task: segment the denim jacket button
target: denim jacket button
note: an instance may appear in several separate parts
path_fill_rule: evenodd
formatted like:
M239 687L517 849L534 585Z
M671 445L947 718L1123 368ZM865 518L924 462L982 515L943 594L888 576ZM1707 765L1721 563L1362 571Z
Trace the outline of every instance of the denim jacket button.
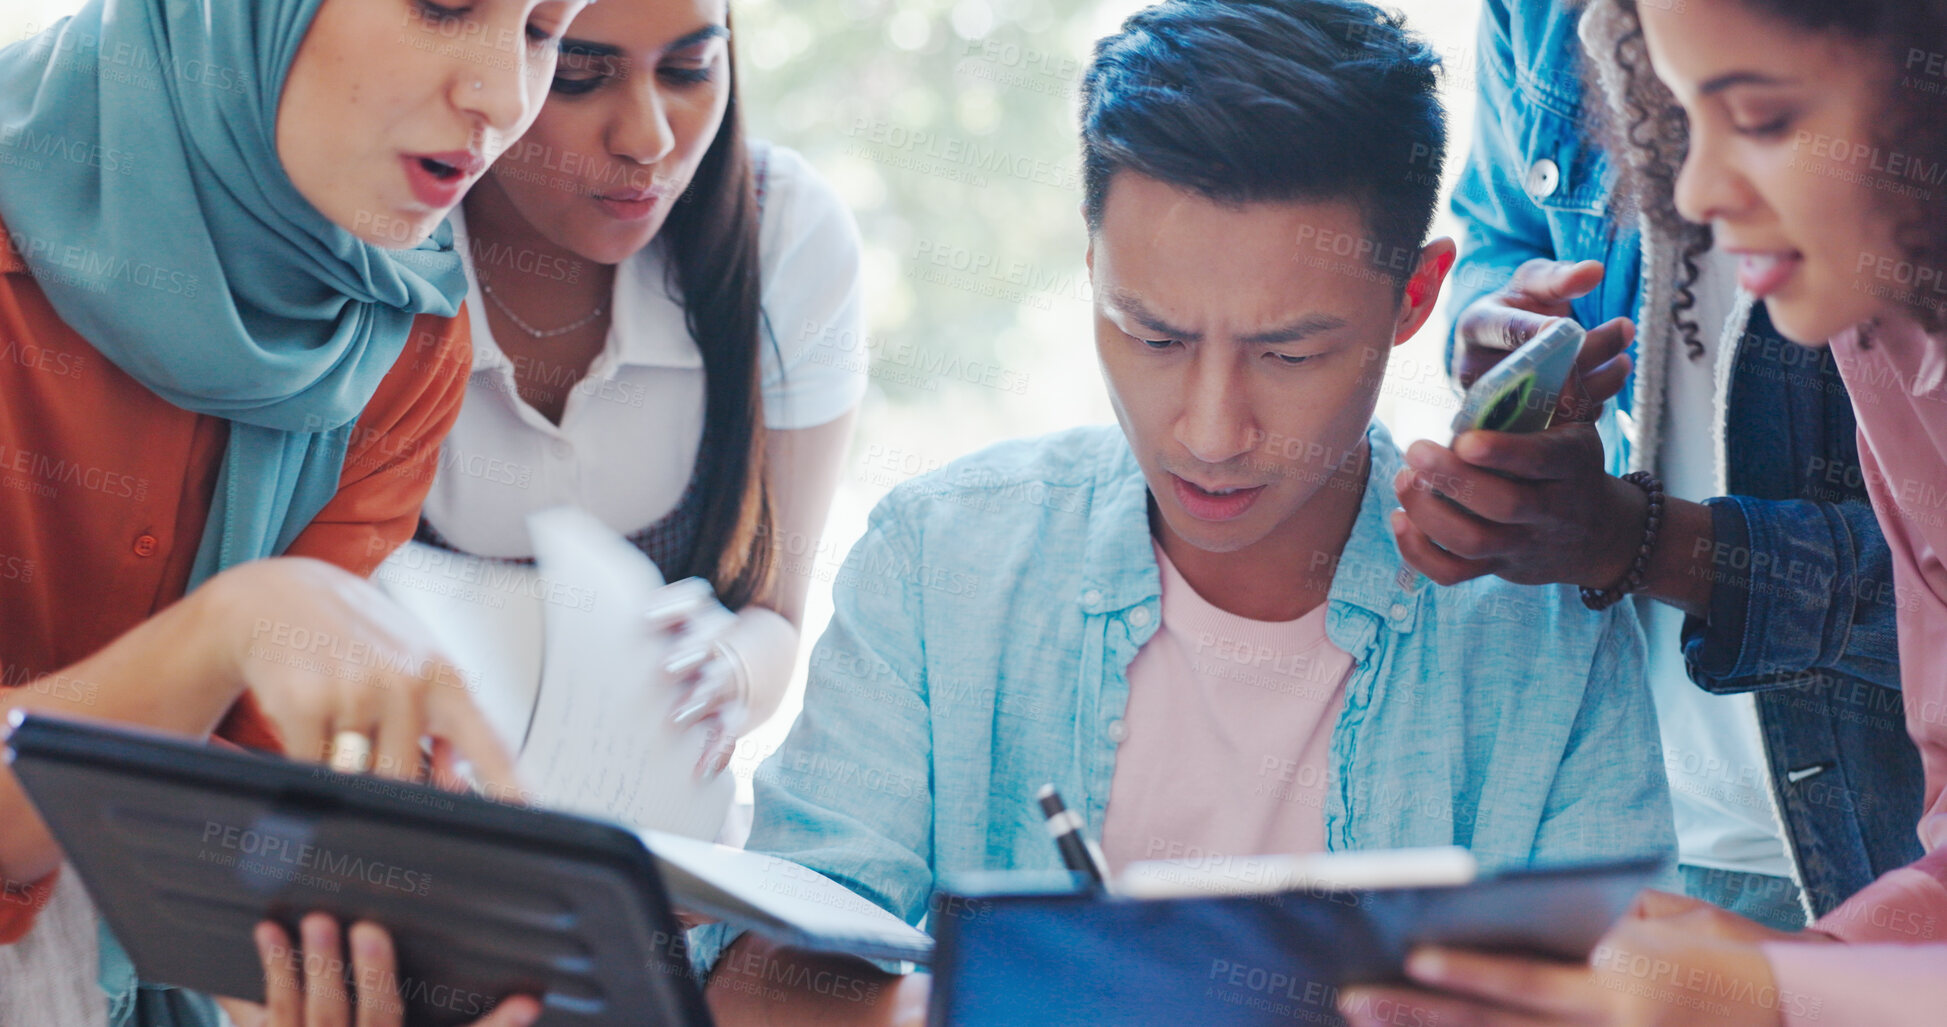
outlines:
M1102 594L1099 590L1093 589L1089 589L1082 594L1081 599L1083 605L1092 609L1100 604L1102 600Z
M1530 195L1537 200L1547 198L1556 192L1560 183L1560 168L1552 159L1542 158L1533 163L1528 173L1525 186Z
M1107 728L1107 735L1111 741L1119 744L1128 738L1128 730L1123 719L1111 720Z
M1404 604L1396 603L1391 606L1389 611L1389 615L1391 619L1396 621L1405 619L1408 613L1408 609Z
M1130 612L1128 619L1129 624L1137 628L1146 627L1150 621L1150 614L1147 608L1139 607Z

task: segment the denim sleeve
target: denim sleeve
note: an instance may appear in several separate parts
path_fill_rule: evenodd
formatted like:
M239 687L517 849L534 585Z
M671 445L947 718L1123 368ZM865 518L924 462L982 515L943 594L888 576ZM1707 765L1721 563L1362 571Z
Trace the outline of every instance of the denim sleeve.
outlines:
M1657 886L1675 888L1676 837L1670 795L1651 695L1647 686L1645 646L1634 603L1619 603L1604 613L1604 632L1591 663L1579 712L1547 798L1531 861L1536 866L1661 855L1670 862Z
M1448 286L1454 312L1463 310L1476 299L1505 285L1519 266L1531 258L1554 258L1555 249L1547 217L1529 196L1520 178L1526 165L1513 132L1520 116L1514 95L1517 78L1510 23L1514 15L1508 0L1484 0L1478 29L1475 121L1473 141L1449 205L1464 227L1461 252ZM1453 338L1451 331L1447 343L1447 364L1451 366Z
M901 498L897 493L881 504L833 583L834 614L811 655L803 709L782 747L759 768L755 778L754 824L746 848L784 858L817 871L919 927L933 887L932 848L931 727L923 668L922 609L917 570L924 565L900 516ZM699 980L706 980L724 948L740 933L721 924L689 933L690 960ZM897 963L878 964L896 973Z
M1794 675L1813 668L1833 670L1890 688L1899 688L1895 592L1890 552L1869 502L1826 503L1807 500L1772 501L1733 496L1709 499L1715 541L1704 562L1713 582L1708 619L1686 618L1681 640L1691 678L1707 690L1724 694L1794 684Z

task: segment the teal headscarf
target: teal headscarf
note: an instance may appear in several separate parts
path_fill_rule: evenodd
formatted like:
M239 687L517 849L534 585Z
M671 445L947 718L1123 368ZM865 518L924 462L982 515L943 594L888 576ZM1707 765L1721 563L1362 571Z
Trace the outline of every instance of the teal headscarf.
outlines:
M376 248L329 221L295 190L276 153L276 113L287 71L321 0L90 0L79 13L0 51L0 158L0 207L0 218L55 311L109 360L176 406L229 420L229 440L190 586L234 564L283 552L335 492L355 419L403 350L415 314L455 315L466 285L449 228L410 252Z

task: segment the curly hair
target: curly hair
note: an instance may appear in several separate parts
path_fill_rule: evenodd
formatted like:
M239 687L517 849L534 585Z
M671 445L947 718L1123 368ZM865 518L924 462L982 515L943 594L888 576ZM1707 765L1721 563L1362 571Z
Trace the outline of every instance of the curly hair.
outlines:
M1629 29L1617 41L1611 56L1627 83L1622 124L1605 126L1603 143L1619 164L1619 194L1645 215L1651 225L1679 240L1681 268L1677 284L1676 319L1692 360L1702 356L1697 324L1686 314L1694 305L1699 258L1712 247L1710 228L1685 221L1675 208L1675 182L1688 150L1688 118L1651 70L1635 0L1595 0L1613 4ZM1904 69L1947 48L1947 0L1737 0L1751 10L1809 32L1833 32L1878 51L1891 69ZM1938 89L1930 90L1906 73L1889 76L1880 107L1870 118L1880 132L1876 143L1947 169L1947 117L1941 116L1947 76L1936 76ZM1881 201L1896 220L1896 244L1916 267L1947 268L1947 198L1923 189L1906 194L1883 194ZM1905 302L1914 318L1931 334L1947 328L1947 309L1925 303L1916 295Z

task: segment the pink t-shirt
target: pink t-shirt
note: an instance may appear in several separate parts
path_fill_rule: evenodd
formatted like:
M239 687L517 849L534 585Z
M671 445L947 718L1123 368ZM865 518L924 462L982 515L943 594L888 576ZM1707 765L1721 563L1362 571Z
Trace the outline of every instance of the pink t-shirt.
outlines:
M1947 1014L1947 774L1947 524L1947 339L1928 339L1914 325L1889 325L1875 332L1869 348L1862 349L1854 332L1831 343L1858 417L1861 468L1893 558L1902 686L1909 732L1921 752L1926 778L1925 797L1918 832L1926 853L1918 862L1884 875L1815 925L1854 944L1843 946L1773 944L1764 947L1781 989L1800 1000L1782 1006L1787 1024L1939 1024ZM1863 596L1876 594L1881 583L1861 582Z
M1227 860L1266 854L1316 852L1324 849L1323 805L1329 776L1331 736L1342 705L1351 659L1327 638L1325 603L1292 622L1263 622L1228 614L1198 595L1156 545L1161 577L1161 625L1132 661L1128 671L1130 694L1103 827L1102 846L1112 872L1138 860L1171 859L1217 869Z

